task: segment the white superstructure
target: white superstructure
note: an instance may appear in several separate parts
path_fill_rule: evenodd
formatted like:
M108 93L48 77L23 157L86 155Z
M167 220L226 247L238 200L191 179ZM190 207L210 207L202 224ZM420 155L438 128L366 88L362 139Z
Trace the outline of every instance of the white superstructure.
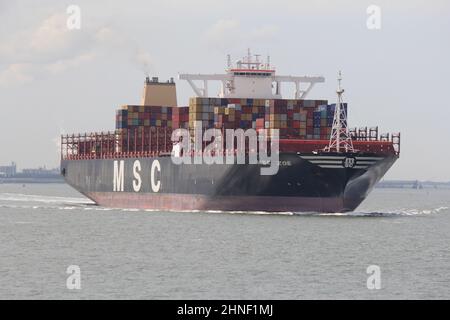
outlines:
M268 99L281 99L281 84L286 82L295 84L295 99L304 99L316 83L321 83L325 81L324 77L317 76L313 77L307 76L281 76L275 74L275 68L270 65L270 57L268 57L266 62L260 61L260 55L252 55L249 49L247 56L232 65L230 56L228 54L228 67L225 74L179 74L179 79L188 81L197 96L202 97L208 97L208 81L221 81L221 89L219 93L219 97L224 98L245 98ZM197 85L194 81L199 81L204 82L202 86Z

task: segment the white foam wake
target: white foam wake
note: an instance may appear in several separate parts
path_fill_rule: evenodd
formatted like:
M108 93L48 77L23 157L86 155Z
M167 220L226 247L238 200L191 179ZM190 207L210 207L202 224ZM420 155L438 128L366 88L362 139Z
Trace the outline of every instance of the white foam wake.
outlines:
M403 208L392 210L383 210L363 211L359 211L344 213L321 213L318 215L331 216L353 216L357 217L359 216L363 217L366 216L371 217L375 217L380 216L378 217L401 216L415 216L435 214L439 213L443 211L449 210L449 207L445 206L440 206L440 207L428 209L407 208Z
M96 206L94 202L87 198L75 197L65 197L11 193L0 193L0 208L21 209L28 209L39 210L44 209L63 210L110 211L135 212L139 211L150 212L159 212L162 210L146 209L133 209L109 208ZM204 213L215 213L251 215L280 215L303 216L325 216L348 217L385 217L429 215L447 211L450 209L448 206L439 206L439 207L427 209L407 208L402 208L390 210L383 209L381 210L365 210L343 213L330 213L308 212L277 212L255 211L229 211L211 210L207 211L197 210L173 210L173 212Z
M64 197L50 196L38 195L34 195L14 193L0 193L0 201L28 202L49 203L47 204L53 203L76 204L92 204L95 203L86 198Z

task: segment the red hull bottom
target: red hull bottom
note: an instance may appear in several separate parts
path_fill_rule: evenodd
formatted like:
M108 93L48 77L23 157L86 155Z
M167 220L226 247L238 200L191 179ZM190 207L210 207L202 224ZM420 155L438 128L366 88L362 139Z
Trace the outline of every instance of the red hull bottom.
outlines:
M182 194L129 193L127 192L91 192L86 195L99 205L107 207L123 208L146 209L176 211L208 210L221 211L256 211L279 212L339 212L352 210L346 206L345 207L343 198L335 197L322 198L304 197L282 197L260 196L227 196L211 197L202 195Z

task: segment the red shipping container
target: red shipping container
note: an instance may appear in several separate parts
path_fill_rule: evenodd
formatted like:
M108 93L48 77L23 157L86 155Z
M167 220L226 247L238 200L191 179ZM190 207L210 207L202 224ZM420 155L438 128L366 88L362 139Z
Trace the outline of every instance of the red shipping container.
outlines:
M283 99L277 99L274 101L274 105L277 106L287 107L287 100Z
M260 129L263 128L264 128L265 119L263 118L260 118L256 119L256 128Z

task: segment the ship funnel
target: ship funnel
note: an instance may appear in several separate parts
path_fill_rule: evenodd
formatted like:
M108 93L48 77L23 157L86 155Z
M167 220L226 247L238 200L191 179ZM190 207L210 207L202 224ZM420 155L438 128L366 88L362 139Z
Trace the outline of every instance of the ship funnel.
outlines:
M159 82L158 77L146 77L144 85L143 92L141 100L141 105L150 106L177 106L176 87L174 80L171 77L169 81L163 82Z

